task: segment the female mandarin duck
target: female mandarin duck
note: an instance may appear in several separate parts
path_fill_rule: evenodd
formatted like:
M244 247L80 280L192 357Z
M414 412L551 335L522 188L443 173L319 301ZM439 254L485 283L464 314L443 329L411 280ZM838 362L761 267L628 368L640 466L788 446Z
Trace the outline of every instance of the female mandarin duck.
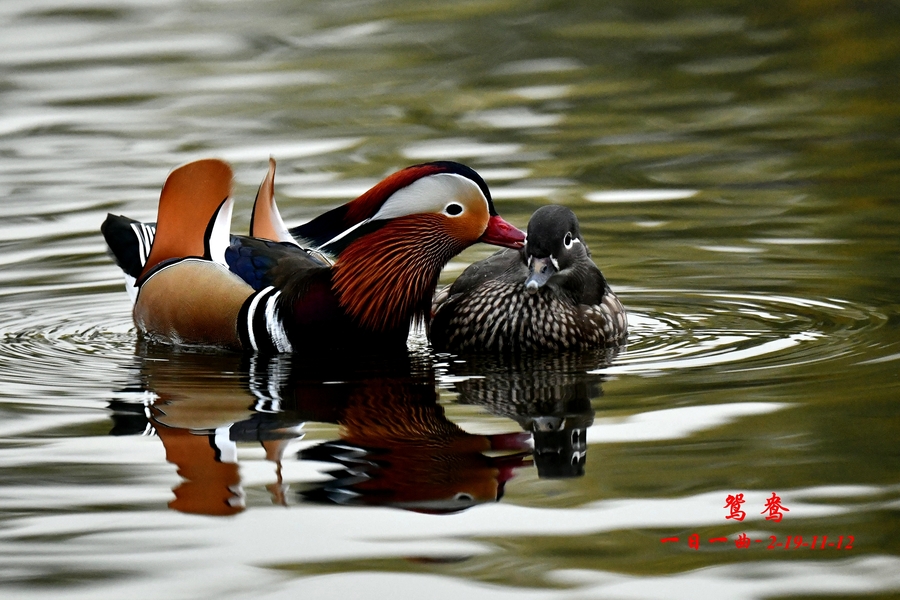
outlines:
M101 227L115 260L135 281L134 323L142 333L180 344L213 345L238 349L287 352L312 347L353 347L405 343L412 323L427 316L441 268L456 254L478 241L513 248L521 246L525 235L498 216L484 180L470 168L452 161L415 165L393 174L356 199L288 232L274 203L274 160L258 193L249 237L230 235L232 172L228 164L214 158L186 164L171 173L162 190L156 227L111 214ZM300 247L295 237L313 244L318 250L335 256L334 262Z
M459 352L475 350L514 351L582 349L623 343L627 335L627 316L624 308L590 257L590 253L581 235L577 218L570 209L560 206L545 206L536 211L529 222L525 246L520 250L503 250L484 260L468 267L458 279L435 298L430 333L435 349Z

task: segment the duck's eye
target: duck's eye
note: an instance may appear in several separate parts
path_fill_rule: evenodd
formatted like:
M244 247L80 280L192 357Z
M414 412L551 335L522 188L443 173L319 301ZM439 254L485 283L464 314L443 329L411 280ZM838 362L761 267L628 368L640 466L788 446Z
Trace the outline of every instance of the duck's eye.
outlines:
M570 232L567 232L564 238L564 245L566 249L570 249L572 247L573 243L573 238Z
M445 213L451 216L457 216L463 212L463 208L460 204L454 203L450 203L452 204L447 205L445 209Z

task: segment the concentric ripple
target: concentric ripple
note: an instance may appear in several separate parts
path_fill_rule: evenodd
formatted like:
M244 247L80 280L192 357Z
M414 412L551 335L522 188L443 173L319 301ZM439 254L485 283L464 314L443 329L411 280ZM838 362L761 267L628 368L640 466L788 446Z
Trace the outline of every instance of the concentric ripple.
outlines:
M700 292L679 290L629 290L621 294L629 309L629 343L610 366L594 371L605 374L652 374L672 370L730 364L736 370L784 367L828 360L854 352L854 338L859 331L877 328L886 323L886 317L872 309L836 299L810 299L781 295Z
M867 307L836 299L810 299L780 295L721 293L674 290L623 290L622 296L629 306L630 340L609 365L589 371L600 374L656 374L673 370L725 365L734 370L786 367L805 363L820 362L855 353L859 331L880 328L887 317ZM133 368L135 336L126 297L119 291L41 299L5 305L0 311L2 343L0 347L0 382L7 397L70 396L96 389L100 379L121 380L120 367Z
M127 298L123 292L115 293L106 293L49 297L0 305L0 386L7 401L21 400L32 404L46 399L59 405L61 398L97 398L96 389L122 379L122 367L134 367L134 336Z

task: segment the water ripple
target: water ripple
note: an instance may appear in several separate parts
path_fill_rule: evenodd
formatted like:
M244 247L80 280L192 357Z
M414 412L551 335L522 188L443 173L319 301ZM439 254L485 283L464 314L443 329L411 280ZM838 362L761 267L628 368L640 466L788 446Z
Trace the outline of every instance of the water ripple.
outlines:
M825 361L852 351L851 332L880 327L887 318L871 309L835 299L810 299L780 295L721 293L685 291L644 291L636 293L628 291L623 295L633 308L629 313L630 332L628 346L611 366L591 371L596 374L657 374L664 371L733 364L732 370L788 367L800 364ZM645 311L641 305L654 306L653 311Z
M862 329L869 330L883 326L887 318L869 308L834 299L810 299L779 295L637 290L621 290L629 308L630 332L629 343L609 365L587 371L591 374L616 375L653 375L676 370L728 365L730 370L770 369L826 361L854 352L854 334ZM70 391L83 385L93 388L97 383L97 372L110 373L112 365L133 366L135 336L126 297L118 292L41 299L0 307L2 346L0 350L0 379L9 395L32 395L37 391L55 390L63 384ZM26 369L31 372L31 377L21 377Z
M4 324L0 332L0 384L3 390L0 395L9 401L38 402L43 398L58 403L60 396L96 399L96 387L121 379L120 368L134 366L134 336L127 299L119 293L98 294L45 298L13 304L0 305L0 321Z

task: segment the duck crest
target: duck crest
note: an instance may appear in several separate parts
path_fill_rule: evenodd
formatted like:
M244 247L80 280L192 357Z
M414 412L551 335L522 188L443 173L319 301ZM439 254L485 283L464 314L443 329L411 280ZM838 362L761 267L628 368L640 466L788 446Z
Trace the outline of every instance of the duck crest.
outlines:
M439 215L421 215L395 219L377 230L355 241L342 251L333 269L333 281L341 306L365 328L375 331L386 331L409 326L415 319L422 318L430 309L431 297L441 270L448 260L463 249L463 244L447 243L453 238L442 234L446 226Z
M351 226L370 218L375 215L387 199L395 192L426 176L447 170L436 164L425 164L408 167L391 175L377 184L353 201L347 204L347 209L345 217L345 225Z
M357 228L364 227L374 217L393 194L428 176L443 173L458 175L472 181L481 191L487 202L490 216L497 216L487 185L478 173L463 164L450 161L439 161L410 166L390 175L354 200L331 210L305 224L292 228L288 231L295 239L307 242L324 251L335 254L342 250L345 236Z

